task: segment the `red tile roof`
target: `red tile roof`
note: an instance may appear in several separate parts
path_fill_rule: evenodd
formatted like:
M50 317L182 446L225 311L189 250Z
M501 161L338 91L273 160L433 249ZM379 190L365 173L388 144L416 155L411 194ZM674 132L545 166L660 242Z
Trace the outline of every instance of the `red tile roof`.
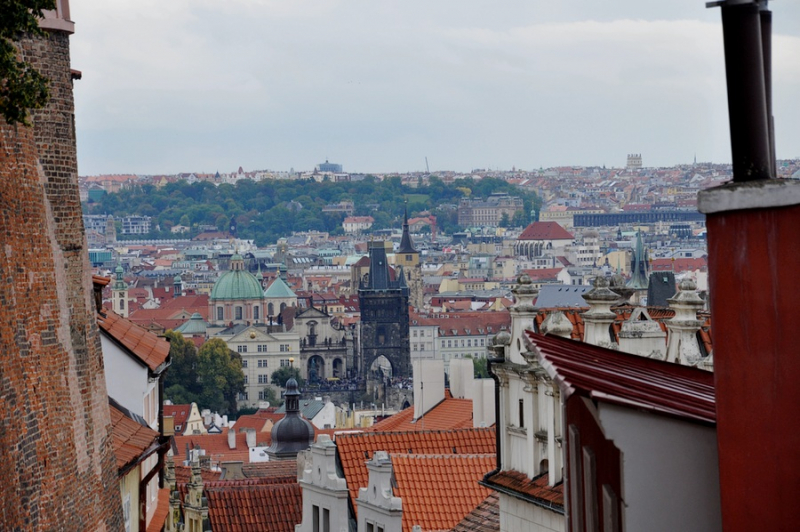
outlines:
M298 483L285 484L237 485L242 481L235 481L224 487L212 487L204 489L204 493L208 500L209 520L212 529L216 532L248 532L252 531L285 532L294 532L295 526L302 522L302 491Z
M139 360L154 372L167 360L170 349L168 341L136 325L129 320L109 310L105 315L97 314L97 322L99 327L125 347Z
M163 530L165 522L170 510L169 506L170 492L170 488L158 489L157 500L157 504L155 512L147 525L146 532L160 532Z
M175 430L177 435L183 434L186 427L186 421L191 413L192 405L190 404L176 404L171 405L162 405L163 417L173 417Z
M498 472L487 479L487 484L515 492L531 498L544 505L552 508L563 513L564 500L563 483L559 483L552 487L548 485L549 479L547 472L532 479L523 473L511 470L507 470Z
M493 492L468 514L453 528L453 532L499 532L500 527L499 508L499 497L497 492Z
M355 509L359 488L368 486L368 471L365 463L378 451L386 451L390 453L429 454L492 454L496 453L494 428L474 428L443 431L374 432L338 434L336 438L337 452L350 493L350 499Z
M178 453L184 453L187 442L190 449L199 448L205 450L205 455L215 462L238 461L249 463L249 450L244 432L236 433L235 449L230 449L228 442L227 428L222 434L185 435L175 435L174 440ZM268 446L271 442L271 432L256 432L256 444Z
M532 345L550 376L555 379L567 394L578 393L593 399L697 422L713 426L716 422L716 415L713 373L707 371L612 350L561 338L541 335L528 331L526 342Z
M459 428L469 428L473 427L472 414L472 399L455 399L449 396L430 410L417 421L413 423L414 409L413 405L406 409L377 423L367 430L375 432L393 432L435 430L447 430Z
M522 241L529 240L572 240L573 236L560 225L555 222L533 222L521 233L518 239Z
M109 405L112 427L112 434L113 440L112 445L116 460L118 470L122 473L129 467L136 464L139 460L155 451L158 446L159 433L128 417L113 405Z
M706 257L701 257L697 258L675 258L677 259L664 258L654 259L651 263L651 271L672 271L678 273L689 271L697 271L695 270L707 271L708 267L708 263Z
M510 313L506 310L489 312L485 311L471 312L421 313L411 311L409 315L412 325L427 326L439 326L439 337L470 336L496 334L502 330L509 330L511 322Z
M176 462L175 467L175 473L176 483L179 485L190 482L192 473L191 467L177 464ZM204 482L218 481L221 476L221 471L216 471L208 469L201 469L201 477Z
M557 279L558 274L562 272L565 269L562 267L555 268L531 269L524 270L524 273L528 274L533 282L538 282L548 280L553 280Z
M484 475L496 466L496 454L466 455L425 455L393 454L391 457L393 472L397 485L394 494L402 498L403 505L402 528L404 532L411 532L413 525L420 525L423 530L447 530L453 528L458 523L490 494L491 490L478 484Z
M279 460L247 464L243 464L242 469L243 474L248 478L284 478L291 477L296 479L298 473L296 460Z

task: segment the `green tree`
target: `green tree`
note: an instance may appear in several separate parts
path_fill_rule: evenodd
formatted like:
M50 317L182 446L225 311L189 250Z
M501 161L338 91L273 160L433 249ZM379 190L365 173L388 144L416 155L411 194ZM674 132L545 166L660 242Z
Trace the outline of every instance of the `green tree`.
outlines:
M235 414L237 410L237 394L244 392L244 378L240 356L229 349L223 340L215 338L206 342L201 348L198 354L198 377L201 388L199 400L203 408L208 408L223 414Z
M169 330L164 334L170 343L170 356L171 364L167 371L165 382L165 396L176 404L182 404L197 402L198 396L201 390L198 378L198 355L197 350L192 342L184 338L180 332Z
M42 35L46 34L39 26L39 19L43 18L43 9L55 9L55 0L14 0L0 3L0 111L8 124L22 123L29 126L28 109L44 107L49 95L47 78L42 75L30 63L18 59L18 51L14 43L22 34Z
M471 358L473 363L474 377L478 379L489 378L488 366L486 357L478 357L474 358L470 356L466 358Z
M511 223L508 213L504 212L503 212L499 224L500 227L505 228L509 227Z
M284 403L280 396L279 392L277 392L273 386L267 385L263 391L264 401L266 401L272 406L279 407Z
M284 366L273 372L270 380L273 385L285 388L286 383L290 378L294 378L301 387L304 382L300 375L300 371L298 368L291 366Z

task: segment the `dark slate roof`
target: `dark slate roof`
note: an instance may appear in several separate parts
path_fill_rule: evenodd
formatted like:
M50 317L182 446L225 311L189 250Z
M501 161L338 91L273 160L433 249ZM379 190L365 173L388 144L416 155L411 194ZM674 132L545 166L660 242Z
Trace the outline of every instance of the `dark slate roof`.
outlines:
M325 402L312 399L301 399L299 403L300 412L303 417L309 420L313 419L325 406ZM276 414L286 414L286 406L284 403L276 412Z
M673 272L669 271L663 271L659 272L652 272L649 277L647 306L668 307L668 299L674 297L677 292L675 277Z
M540 308L588 307L589 306L582 296L587 292L592 289L592 285L575 285L553 284L545 284L540 288L538 297L536 301L536 306Z

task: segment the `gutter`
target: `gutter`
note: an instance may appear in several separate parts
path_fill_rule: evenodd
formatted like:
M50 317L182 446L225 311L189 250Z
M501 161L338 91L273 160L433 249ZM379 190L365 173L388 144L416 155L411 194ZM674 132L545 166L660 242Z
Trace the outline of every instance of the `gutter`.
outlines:
M487 359L487 370L490 376L494 380L495 402L495 421L496 443L496 468L484 475L483 480L478 482L483 485L492 476L498 473L501 469L502 462L501 459L501 434L500 411L500 385L499 378L492 369L492 365L506 362L503 355L498 357L492 357ZM505 347L501 345L493 345L493 349L498 353L502 352L504 356Z

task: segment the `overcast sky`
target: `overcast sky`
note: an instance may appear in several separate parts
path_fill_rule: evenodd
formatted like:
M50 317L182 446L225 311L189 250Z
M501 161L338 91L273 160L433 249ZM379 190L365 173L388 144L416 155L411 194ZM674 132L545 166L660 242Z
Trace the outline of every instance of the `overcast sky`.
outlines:
M720 9L705 9L703 0L508 0L496 1L456 0L70 0L76 31L72 38L72 67L84 72L75 89L79 174L122 173L230 172L238 169L305 170L329 158L351 172L423 171L427 155L431 170L528 169L568 164L622 166L628 153L642 153L644 166L663 166L698 161L730 162ZM770 3L775 23L773 71L778 158L800 157L800 1L780 0Z

